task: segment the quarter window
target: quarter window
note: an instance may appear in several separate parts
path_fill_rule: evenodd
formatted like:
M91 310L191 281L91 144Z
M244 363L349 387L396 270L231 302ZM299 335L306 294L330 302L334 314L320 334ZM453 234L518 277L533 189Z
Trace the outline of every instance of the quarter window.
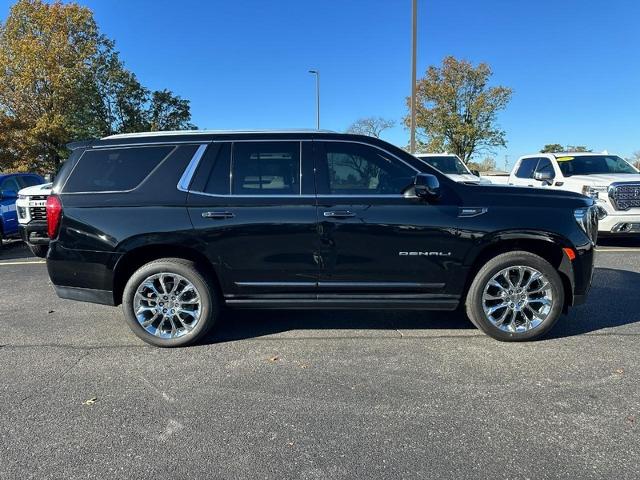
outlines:
M340 195L400 194L412 183L416 171L378 149L367 145L342 142L324 142L324 152L321 156L321 169L326 168L326 181L329 194Z
M124 191L136 188L151 172L174 149L173 145L172 146L144 147L87 150L81 158L69 178L64 188L65 193L81 192Z
M21 189L20 188L15 178L16 177L10 177L6 179L0 184L0 190L4 190L17 192Z
M535 169L538 162L538 158L527 158L522 160L521 160L520 164L516 173L516 177L521 178L533 178L533 173Z
M294 195L300 193L300 142L275 142L239 142L233 144L232 179L232 194L265 195Z

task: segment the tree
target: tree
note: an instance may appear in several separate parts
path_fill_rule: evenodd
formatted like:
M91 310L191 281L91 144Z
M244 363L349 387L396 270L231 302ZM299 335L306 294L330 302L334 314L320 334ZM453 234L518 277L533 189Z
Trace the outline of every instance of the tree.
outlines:
M542 153L549 153L572 152L590 152L593 151L585 146L572 146L570 145L564 146L560 144L547 144L539 151Z
M357 120L348 127L346 133L365 135L379 138L383 131L395 126L395 121L389 119L385 119L381 117L365 117Z
M564 151L564 147L562 145L558 144L546 144L540 151L540 153L553 153L562 152Z
M416 123L421 149L431 151L449 151L456 154L467 163L475 153L506 146L505 132L496 125L497 113L506 107L512 96L512 90L504 86L489 87L488 82L493 72L487 64L482 63L475 67L469 62L449 56L444 59L441 67L429 67L424 77L417 83ZM408 127L410 120L410 115L406 115L405 122ZM406 102L410 106L410 97Z
M193 129L197 127L190 123L191 118L189 101L181 98L166 90L153 92L151 99L150 114L150 131Z
M55 171L68 154L65 145L74 140L99 137L110 134L169 128L191 128L189 102L181 99L167 90L150 93L122 63L112 41L101 34L90 10L73 3L64 4L59 1L46 3L42 0L19 0L12 7L4 24L0 24L0 168L10 170L32 170L44 173Z

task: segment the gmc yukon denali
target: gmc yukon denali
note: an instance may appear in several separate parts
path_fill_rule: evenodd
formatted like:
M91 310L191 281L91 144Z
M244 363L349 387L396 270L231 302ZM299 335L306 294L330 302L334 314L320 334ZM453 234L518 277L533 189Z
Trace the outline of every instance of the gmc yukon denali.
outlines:
M50 245L47 257L48 272L59 297L123 307L125 320L136 335L148 343L164 347L188 345L202 338L216 323L222 308L369 309L457 310L459 306L479 329L501 341L529 340L549 332L564 310L583 301L591 283L598 222L593 199L573 192L461 184L400 149L376 138L319 131L250 132L214 132L200 131L118 135L78 144L56 179L46 205Z

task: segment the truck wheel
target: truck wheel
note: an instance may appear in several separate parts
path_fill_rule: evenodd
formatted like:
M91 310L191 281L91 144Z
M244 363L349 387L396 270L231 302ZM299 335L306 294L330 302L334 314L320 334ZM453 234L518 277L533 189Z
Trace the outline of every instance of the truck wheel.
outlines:
M474 278L466 298L466 312L471 321L481 330L493 338L503 341L518 341L531 340L544 334L552 328L561 314L564 303L564 287L558 272L544 259L534 254L523 251L515 251L496 256L484 265Z
M206 276L198 270L193 262L178 258L163 258L146 264L136 271L127 282L123 294L123 307L125 319L134 334L149 344L161 347L177 347L192 344L204 336L217 320L219 309L218 295L215 288Z
M46 257L48 250L48 245L37 245L27 244L32 253L37 257L44 258Z

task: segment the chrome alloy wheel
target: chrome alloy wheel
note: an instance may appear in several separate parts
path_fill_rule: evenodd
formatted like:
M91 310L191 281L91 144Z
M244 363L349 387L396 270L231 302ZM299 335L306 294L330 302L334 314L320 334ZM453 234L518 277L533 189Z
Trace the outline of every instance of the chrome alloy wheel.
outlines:
M539 271L534 268L526 266L513 266L500 271L488 281L483 291L482 304L484 312L488 320L496 327L503 331L511 333L524 333L536 328L547 318L552 309L554 300L551 285L545 276Z
M171 339L181 337L192 331L199 322L201 314L201 307L200 294L193 284L183 276L172 273L158 273L148 277L141 283L136 292L133 304L134 313L139 323L148 333L164 339Z

